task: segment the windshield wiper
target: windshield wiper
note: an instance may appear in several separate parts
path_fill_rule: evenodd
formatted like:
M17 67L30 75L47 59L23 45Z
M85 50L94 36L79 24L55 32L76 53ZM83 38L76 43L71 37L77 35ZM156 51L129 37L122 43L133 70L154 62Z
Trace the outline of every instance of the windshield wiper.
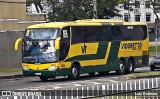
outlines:
M28 64L30 61L31 60L32 60L35 55L36 53L37 55L37 52L33 54L32 58L28 60Z

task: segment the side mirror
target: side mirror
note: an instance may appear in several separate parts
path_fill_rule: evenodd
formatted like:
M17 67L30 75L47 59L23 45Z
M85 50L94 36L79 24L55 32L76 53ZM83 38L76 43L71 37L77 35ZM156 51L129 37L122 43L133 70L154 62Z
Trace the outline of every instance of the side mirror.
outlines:
M19 49L19 43L24 39L22 38L18 38L15 43L15 47L14 45L16 51L17 50Z
M61 37L58 37L55 41L55 49L58 50L60 49L60 43Z

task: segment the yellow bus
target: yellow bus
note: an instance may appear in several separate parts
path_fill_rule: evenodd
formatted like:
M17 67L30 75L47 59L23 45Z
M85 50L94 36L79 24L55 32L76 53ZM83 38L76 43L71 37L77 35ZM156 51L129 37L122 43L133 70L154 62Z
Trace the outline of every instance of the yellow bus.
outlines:
M42 81L46 81L50 78L53 78L57 76L67 76L71 79L78 79L81 74L87 73L92 76L96 73L98 73L101 75L109 73L111 71L115 71L119 74L130 73L134 72L134 69L148 64L149 56L148 54L149 40L147 28L147 24L142 22L125 22L120 20L100 19L85 19L83 20L79 20L71 22L55 22L47 23L32 25L27 28L23 38L19 38L15 43L15 50L18 50L18 46L20 41L22 41L22 67L24 76L39 76Z

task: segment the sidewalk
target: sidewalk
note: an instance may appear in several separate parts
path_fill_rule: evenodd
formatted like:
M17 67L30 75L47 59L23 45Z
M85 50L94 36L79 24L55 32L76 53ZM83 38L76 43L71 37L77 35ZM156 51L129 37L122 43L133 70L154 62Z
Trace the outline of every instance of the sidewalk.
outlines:
M6 79L19 78L23 77L23 76L22 72L14 72L10 73L0 73L0 79Z
M156 46L156 42L149 42L149 45L152 46ZM157 45L160 45L160 41L157 41Z

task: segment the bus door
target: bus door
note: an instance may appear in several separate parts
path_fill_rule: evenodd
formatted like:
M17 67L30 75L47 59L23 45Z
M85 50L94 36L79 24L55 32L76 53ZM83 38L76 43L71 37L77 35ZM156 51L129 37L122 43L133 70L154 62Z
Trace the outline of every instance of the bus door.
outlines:
M60 44L61 42L60 47L60 61L64 60L67 56L69 51L70 43L70 27L64 27L61 32L61 40Z

